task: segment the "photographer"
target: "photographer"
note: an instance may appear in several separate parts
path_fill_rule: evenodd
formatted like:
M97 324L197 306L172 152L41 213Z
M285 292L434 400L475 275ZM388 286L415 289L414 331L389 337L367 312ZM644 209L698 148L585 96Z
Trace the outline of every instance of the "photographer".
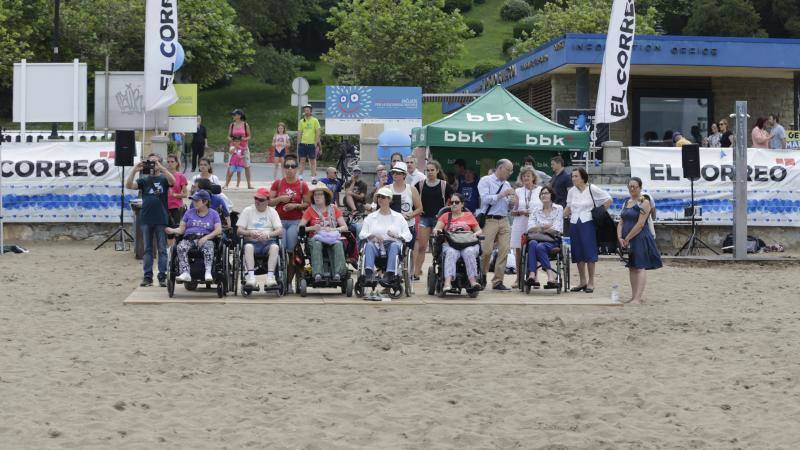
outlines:
M158 256L158 276L159 286L166 287L166 272L167 260L165 227L169 225L168 200L168 191L175 182L175 178L161 163L161 157L155 154L150 154L147 160L138 163L128 177L126 184L127 189L137 189L141 191L142 205L139 220L144 245L143 266L144 276L140 286L144 287L153 285L153 235L155 234ZM135 178L141 171L141 176Z

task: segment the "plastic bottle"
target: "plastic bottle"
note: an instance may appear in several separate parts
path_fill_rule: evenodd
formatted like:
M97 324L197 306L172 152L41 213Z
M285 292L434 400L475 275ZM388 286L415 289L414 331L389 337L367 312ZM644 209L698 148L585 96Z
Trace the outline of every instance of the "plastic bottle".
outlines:
M620 301L619 286L618 284L614 284L612 287L611 294L611 302L614 303L619 303Z

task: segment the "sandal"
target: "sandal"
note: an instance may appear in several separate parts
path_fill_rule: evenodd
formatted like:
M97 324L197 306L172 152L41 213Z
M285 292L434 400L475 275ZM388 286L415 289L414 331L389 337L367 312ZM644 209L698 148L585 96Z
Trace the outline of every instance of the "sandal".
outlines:
M575 287L570 289L570 292L578 292L583 291L587 289L586 285L581 286Z
M539 283L536 279L532 278L528 278L525 283L529 286L533 286L535 287L539 285Z
M587 293L592 293L594 292L594 288L590 288L586 287L585 289L584 287L584 292Z
M544 289L556 289L560 287L560 284L555 282L551 282L549 281L545 284Z

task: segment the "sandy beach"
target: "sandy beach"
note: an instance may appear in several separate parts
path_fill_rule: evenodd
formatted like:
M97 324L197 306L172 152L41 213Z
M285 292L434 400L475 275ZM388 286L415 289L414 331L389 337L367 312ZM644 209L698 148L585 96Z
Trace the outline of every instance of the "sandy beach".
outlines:
M90 242L25 243L31 254L0 256L0 447L11 449L72 448L292 448L315 449L362 448L513 448L548 449L685 448L797 448L800 443L800 361L797 357L800 328L800 266L767 264L697 266L681 264L651 272L644 307L431 305L190 305L124 306L122 302L137 286L142 271L130 252L120 254L107 247L94 253ZM598 291L618 282L628 296L627 271L616 261L602 261L598 267Z

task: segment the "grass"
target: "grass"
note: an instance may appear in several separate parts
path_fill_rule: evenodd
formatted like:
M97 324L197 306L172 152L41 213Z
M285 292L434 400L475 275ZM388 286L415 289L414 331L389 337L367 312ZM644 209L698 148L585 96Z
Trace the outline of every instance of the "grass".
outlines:
M486 0L485 4L474 4L472 8L462 15L467 19L474 19L483 20L484 30L480 36L467 40L465 44L466 50L460 66L464 69L470 69L480 62L488 62L498 65L505 63L507 58L502 51L502 43L505 38L512 38L514 22L508 22L501 20L500 16L503 0ZM453 86L455 88L463 82Z

